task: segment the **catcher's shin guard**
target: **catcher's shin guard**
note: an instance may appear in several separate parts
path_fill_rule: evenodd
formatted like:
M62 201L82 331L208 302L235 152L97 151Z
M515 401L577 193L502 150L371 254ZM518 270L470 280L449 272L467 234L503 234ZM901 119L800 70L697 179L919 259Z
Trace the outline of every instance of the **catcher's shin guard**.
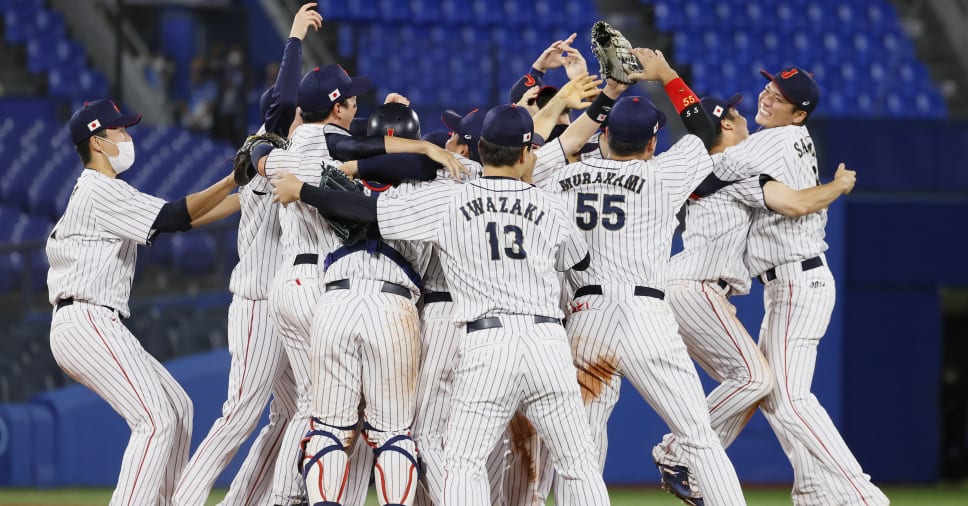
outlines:
M369 444L374 448L374 454L376 458L375 471L376 490L380 504L387 506L412 506L417 490L418 472L419 467L416 455L416 446L409 432L398 431L382 432L368 426L365 433Z
M356 434L356 425L346 427L332 426L323 423L312 417L310 424L311 429L301 441L302 455L301 473L305 482L309 502L315 506L339 506L345 491L349 467L349 458L345 448L350 447Z

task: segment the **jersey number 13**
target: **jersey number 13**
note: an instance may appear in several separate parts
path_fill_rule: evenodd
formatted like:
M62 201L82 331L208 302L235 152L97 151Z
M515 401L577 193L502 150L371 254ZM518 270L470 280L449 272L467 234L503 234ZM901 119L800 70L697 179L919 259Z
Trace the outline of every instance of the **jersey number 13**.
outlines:
M503 230L504 236L506 240L503 250L504 255L508 258L517 260L526 258L526 252L523 246L523 233L520 227L513 225L504 225ZM501 260L501 250L502 250L499 238L499 225L495 222L488 222L486 226L486 233L490 246L491 260Z

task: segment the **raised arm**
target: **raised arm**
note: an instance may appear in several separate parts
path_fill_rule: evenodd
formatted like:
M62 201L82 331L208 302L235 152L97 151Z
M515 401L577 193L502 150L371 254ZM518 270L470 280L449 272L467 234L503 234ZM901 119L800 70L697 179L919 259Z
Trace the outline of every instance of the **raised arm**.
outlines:
M702 109L699 98L669 65L661 51L644 48L634 48L631 52L641 63L644 69L641 73L629 75L635 79L642 80L659 81L663 83L666 92L689 133L695 135L701 139L707 150L710 149L715 138L715 125L712 120Z
M294 18L272 93L271 101L263 119L267 131L275 133L283 137L288 136L290 126L295 118L296 107L301 68L302 42L310 28L318 31L322 22L322 17L315 9L317 3L307 3L300 8Z

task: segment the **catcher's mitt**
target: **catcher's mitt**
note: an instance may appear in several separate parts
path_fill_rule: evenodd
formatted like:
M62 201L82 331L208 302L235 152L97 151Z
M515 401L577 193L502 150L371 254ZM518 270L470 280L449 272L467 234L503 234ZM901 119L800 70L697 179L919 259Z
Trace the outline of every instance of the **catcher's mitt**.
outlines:
M320 189L356 192L362 193L361 187L355 182L349 178L339 168L323 162L321 168ZM367 223L344 221L330 216L322 215L331 229L344 244L352 244L364 238L366 233Z
M628 74L642 72L643 68L640 62L630 51L632 47L627 38L620 32L603 21L598 21L592 26L591 34L592 50L600 65L600 75L624 84L633 84Z
M275 133L267 132L262 134L250 135L239 149L233 159L233 167L234 181L240 186L245 185L255 177L257 171L252 162L252 152L258 145L269 144L276 148L288 149L289 141Z

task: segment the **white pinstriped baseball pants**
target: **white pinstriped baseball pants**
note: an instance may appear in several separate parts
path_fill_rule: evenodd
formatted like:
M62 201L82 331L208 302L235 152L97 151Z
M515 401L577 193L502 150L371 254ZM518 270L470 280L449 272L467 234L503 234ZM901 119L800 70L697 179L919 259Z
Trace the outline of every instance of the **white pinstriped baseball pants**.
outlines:
M556 499L560 505L609 505L608 494L600 473L595 464L595 454L586 420L582 415L581 399L565 333L560 325L553 323L536 324L531 315L501 315L502 327L467 333L460 343L460 359L454 375L454 390L445 441L446 467L444 506L487 506L490 496L485 460L519 406L548 446L562 487Z
M449 414L453 384L453 371L458 361L459 342L465 332L453 322L454 302L423 303L421 310L421 349L420 371L417 386L417 405L413 428L413 435L423 462L422 486L415 501L416 506L442 505L445 469L444 437ZM488 455L486 467L491 490L491 505L530 506L544 503L553 473L546 447L537 436L533 427L521 413L516 413L509 427L509 434L501 437L496 447ZM542 480L550 482L546 487L534 482Z
M310 340L314 315L322 293L320 268L315 264L301 264L282 269L277 275L270 293L270 304L273 323L282 340L296 381L297 393L297 409L286 430L275 466L272 494L273 503L285 505L299 500L304 496L305 484L297 469L297 463L301 462L302 454L299 443L308 429L311 409L312 377L310 370ZM364 452L357 465L350 468L346 505L362 505L365 500L370 474L371 453Z
M605 295L588 295L575 299L573 306L578 309L569 316L567 325L590 422L599 450L599 468L603 468L607 446L607 421L618 399L621 376L625 376L675 434L687 464L699 483L706 505L743 505L745 501L736 473L710 423L703 390L695 368L678 333L678 327L668 304L654 297L633 297L633 286L604 286Z
M312 414L315 419L331 427L327 431L342 439L343 448L348 449L356 438L356 429L331 430L335 427L355 427L359 421L359 405L364 400L363 417L369 427L364 433L370 446L378 449L386 443L408 453L415 459L417 452L413 441L408 438L414 419L416 387L419 367L419 318L412 298L381 291L382 281L351 279L349 288L326 291L320 298L312 329L311 365L313 373ZM402 453L392 450L382 452L377 458L375 466L378 497L382 504L412 504L417 488L417 470ZM319 461L319 496L337 498L347 457L341 452L332 452ZM315 437L306 444L308 455L334 443L326 438ZM393 442L397 435L407 438Z
M736 308L728 299L729 287L723 288L713 281L676 280L666 286L666 299L673 311L679 326L679 333L691 357L714 379L721 383L706 397L712 428L717 433L724 448L728 447L743 429L759 405L760 400L771 391L775 383L770 367L756 343L736 316ZM674 434L667 434L652 453L657 461L666 465L686 465Z
M190 506L204 504L216 479L254 429L271 393L274 397L270 405L270 422L259 434L241 468L234 478L229 491L222 503L241 506L253 506L267 503L274 465L285 427L295 411L296 387L282 343L275 333L269 318L269 305L267 300L252 300L236 296L228 308L228 346L231 358L227 398L222 408L222 416L216 419L207 435L196 449L183 473L175 492L173 504Z
M52 319L50 341L52 354L64 372L103 398L128 424L132 431L122 461L117 485L112 495L110 505L138 506L142 505L169 504L177 481L187 461L191 437L193 408L190 398L159 361L150 355L122 323L116 312L99 305L76 302L55 311Z
M836 297L835 280L826 265L804 272L797 263L777 267L777 279L766 283L764 291L765 316L761 327L759 344L776 377L776 385L760 407L778 438L794 469L795 478L792 493L794 504L799 506L846 505L880 506L889 504L887 497L873 484L849 449L827 413L810 390L816 364L817 348L829 324Z

